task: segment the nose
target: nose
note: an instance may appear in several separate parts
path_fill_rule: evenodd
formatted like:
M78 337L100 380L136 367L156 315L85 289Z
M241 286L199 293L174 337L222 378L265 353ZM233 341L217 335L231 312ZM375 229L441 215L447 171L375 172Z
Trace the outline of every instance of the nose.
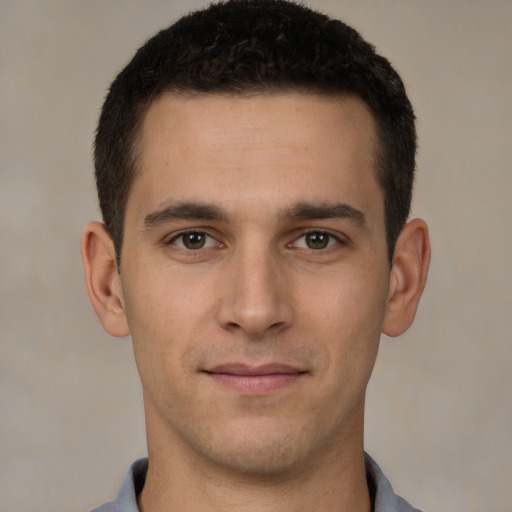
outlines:
M218 310L218 321L222 328L231 331L243 332L247 337L254 339L262 338L271 332L275 334L288 328L293 322L294 312L291 297L291 285L278 255L274 255L269 251L241 250L232 255L224 276L221 299Z

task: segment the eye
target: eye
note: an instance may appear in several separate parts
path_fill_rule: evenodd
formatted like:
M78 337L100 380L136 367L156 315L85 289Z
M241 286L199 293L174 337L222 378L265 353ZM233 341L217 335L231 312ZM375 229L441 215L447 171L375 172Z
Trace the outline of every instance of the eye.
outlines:
M326 249L339 243L340 243L340 239L329 233L324 231L313 231L306 233L297 239L292 245L297 248L319 250Z
M189 250L198 250L213 247L220 244L212 237L204 232L198 231L186 231L188 232L183 232L176 236L172 238L169 242L169 244L172 244L182 249Z

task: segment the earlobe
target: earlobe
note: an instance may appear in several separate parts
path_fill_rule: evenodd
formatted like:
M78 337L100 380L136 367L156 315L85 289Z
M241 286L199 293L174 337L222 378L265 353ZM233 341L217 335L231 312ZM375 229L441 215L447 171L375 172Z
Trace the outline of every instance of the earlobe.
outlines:
M90 222L85 229L82 241L81 252L84 268L86 285L91 303L105 331L113 336L120 337L127 336L129 331L124 308L121 283L117 270L117 266L113 241L103 225L98 222Z
M408 329L413 322L421 295L425 286L430 260L431 252L427 224L419 218L408 221L397 241L394 253L391 271L388 299L382 332L387 335L393 337L400 335Z

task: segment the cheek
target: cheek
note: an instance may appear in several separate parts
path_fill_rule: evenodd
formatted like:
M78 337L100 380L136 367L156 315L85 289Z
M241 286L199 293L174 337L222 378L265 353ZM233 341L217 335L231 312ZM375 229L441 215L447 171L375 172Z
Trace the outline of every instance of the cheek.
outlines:
M167 279L162 271L158 276L146 275L141 281L125 283L124 292L126 313L133 342L135 358L143 384L146 379L157 380L159 375L167 374L167 379L178 376L187 360L187 354L193 351L204 337L205 325L205 311L208 307L204 300L207 295L204 290L200 291L190 285L190 281L176 276ZM130 275L141 275L136 272Z
M298 288L306 291L302 295L303 310L309 311L314 315L319 325L333 334L339 333L358 332L363 333L369 329L376 328L379 333L384 315L388 292L388 280L386 272L375 272L368 268L359 269L353 266L322 277L316 276L300 284Z
M310 327L314 332L319 346L323 346L331 369L341 368L343 374L348 375L358 371L362 374L371 372L378 347L387 298L387 281L385 272L380 279L369 271L355 271L353 267L351 272L339 272L323 282L323 286L312 286L312 282L302 287L307 290L317 290L303 299L308 306ZM316 285L322 284L316 281Z

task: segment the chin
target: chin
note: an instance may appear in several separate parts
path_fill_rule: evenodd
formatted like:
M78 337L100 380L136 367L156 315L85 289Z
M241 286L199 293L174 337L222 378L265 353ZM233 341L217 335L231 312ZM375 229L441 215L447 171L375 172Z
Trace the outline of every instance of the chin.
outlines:
M224 450L222 453L212 454L212 462L228 471L236 472L237 474L249 477L270 477L274 478L279 475L283 475L293 470L298 464L299 457L295 448L293 449L286 443L278 442L274 441L265 445L260 444L248 443L242 446L238 445L232 445L229 451Z
M299 468L304 462L311 459L313 440L307 440L297 431L287 431L281 424L281 428L265 429L262 425L252 426L248 428L239 428L214 439L210 438L209 446L203 445L203 452L210 461L217 466L247 477L262 477L284 475Z

